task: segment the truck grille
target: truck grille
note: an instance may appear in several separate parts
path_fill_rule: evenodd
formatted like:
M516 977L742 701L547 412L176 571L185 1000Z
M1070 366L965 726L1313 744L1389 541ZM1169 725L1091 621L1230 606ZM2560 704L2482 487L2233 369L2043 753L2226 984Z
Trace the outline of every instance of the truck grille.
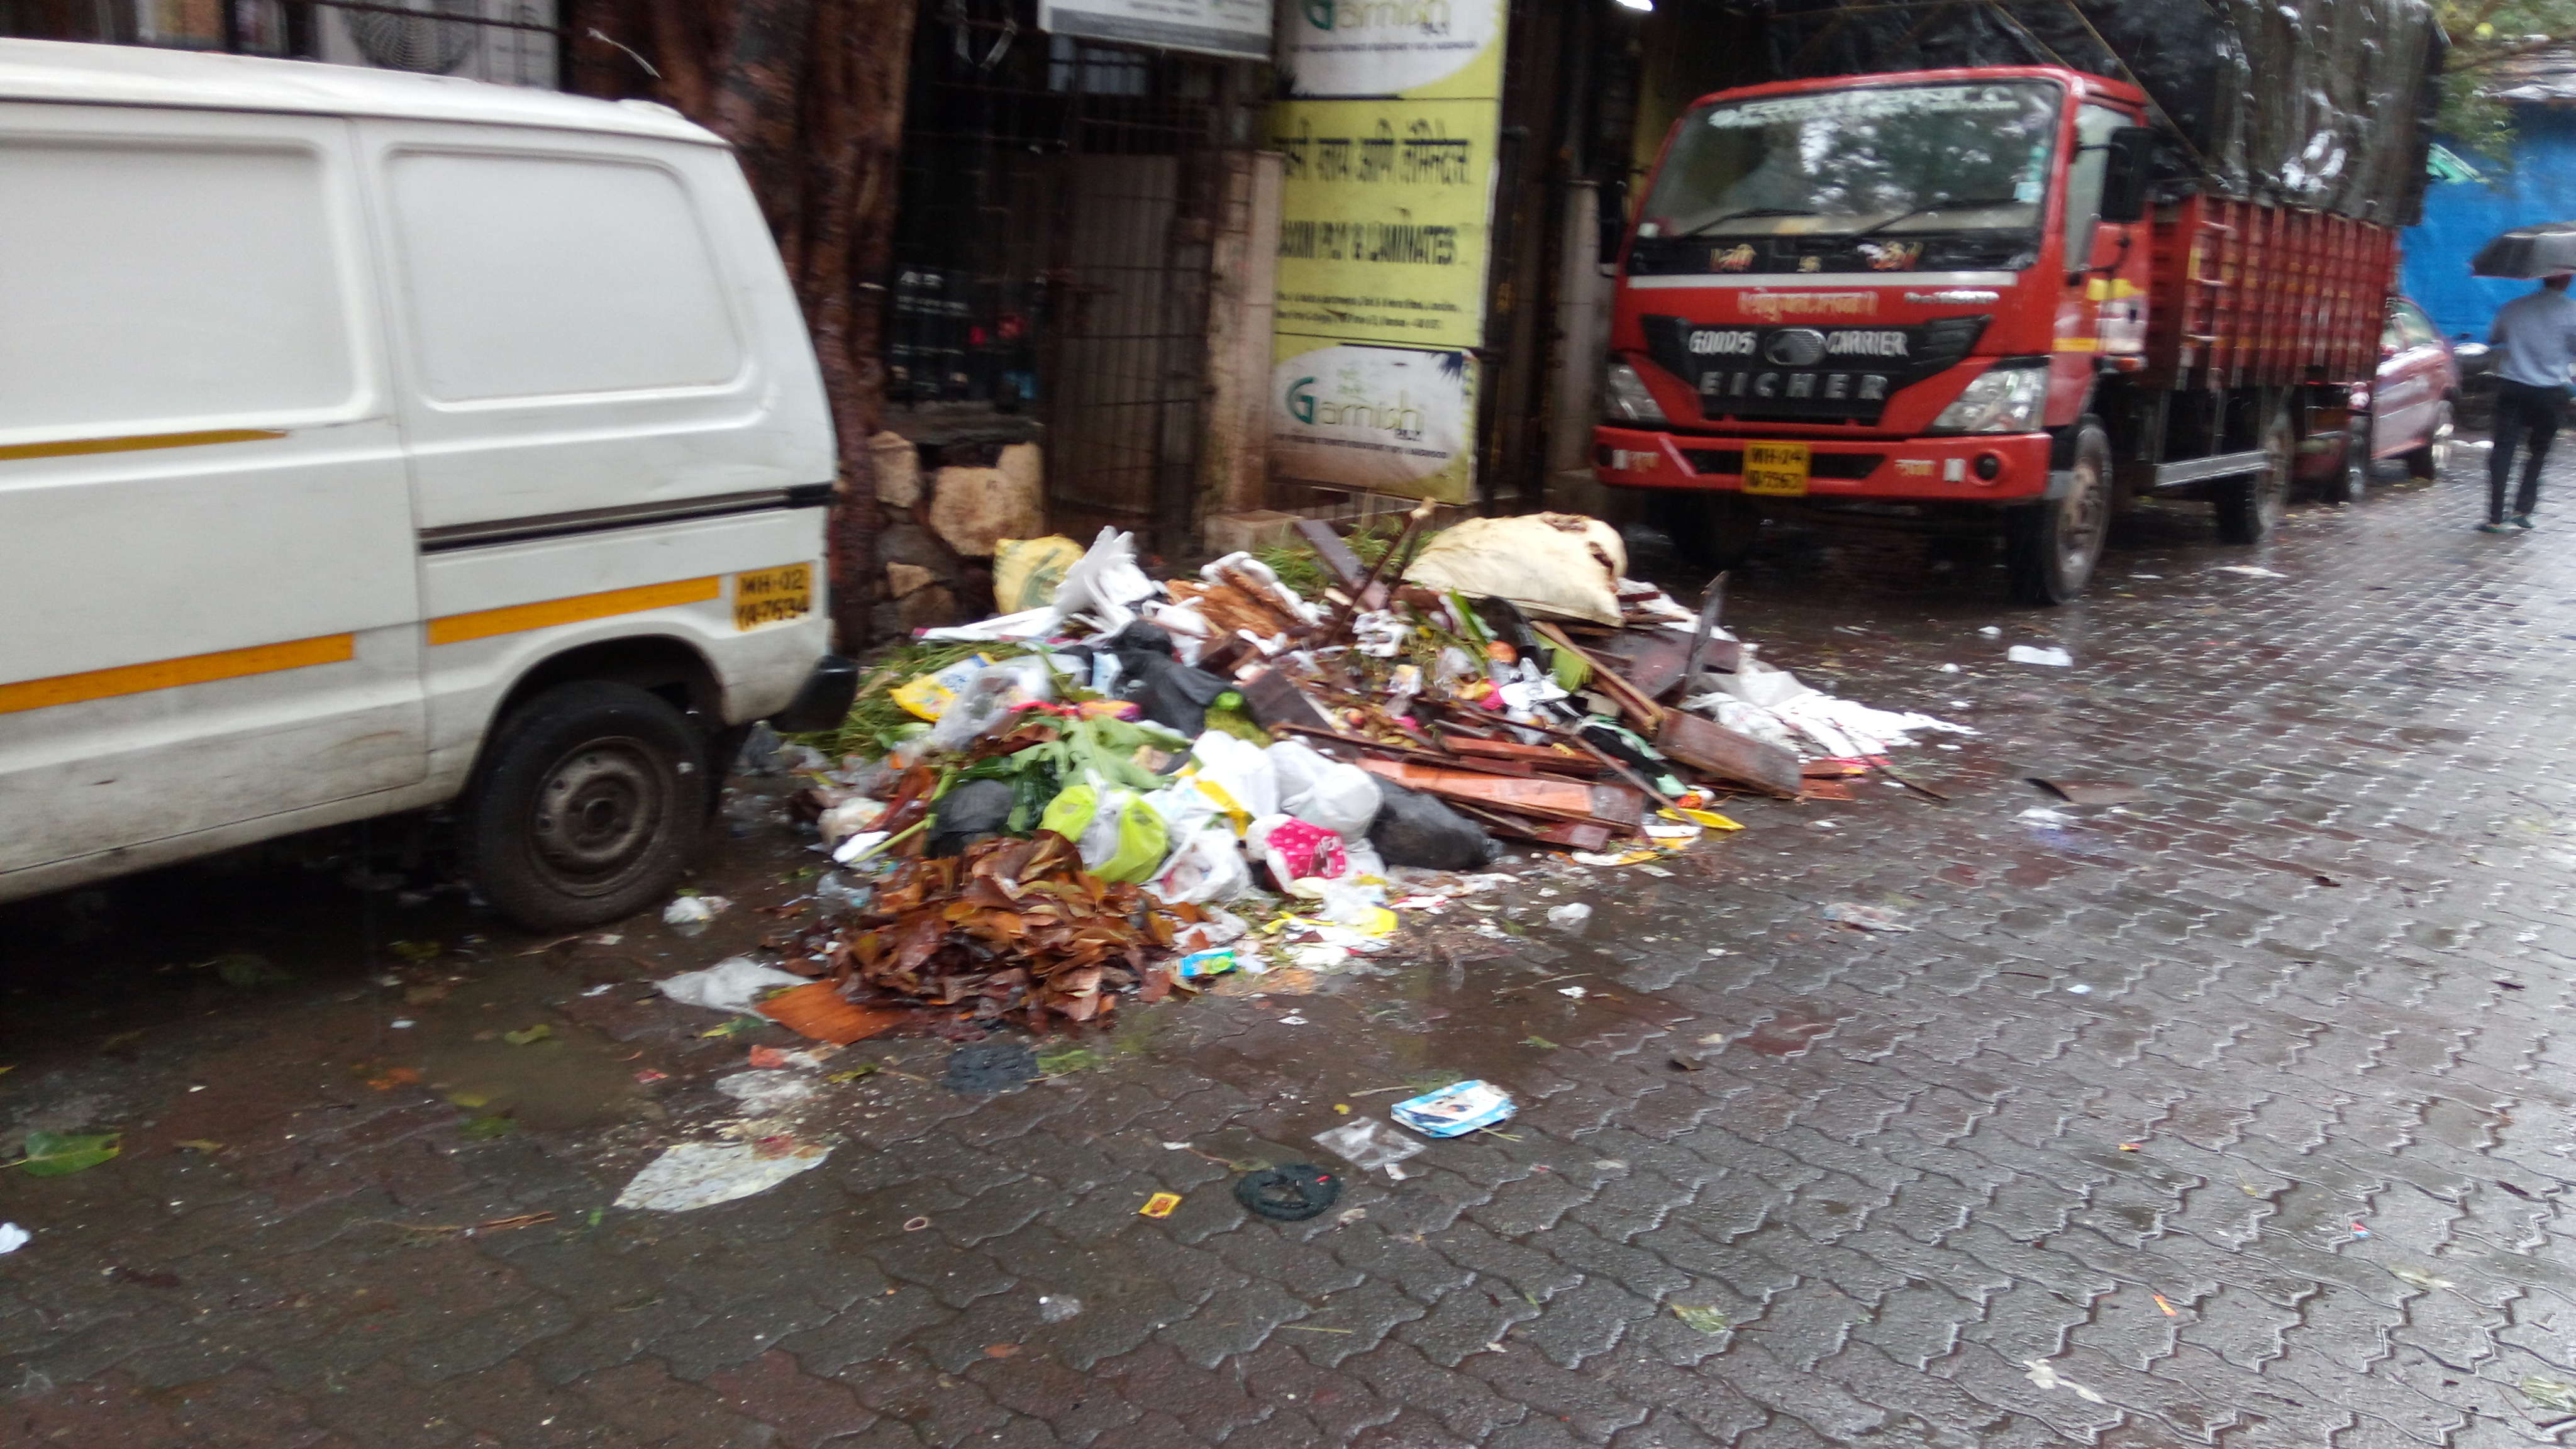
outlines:
M1908 327L1836 326L1735 326L1697 323L1679 317L1648 315L1640 318L1652 360L1693 387L1703 419L1778 422L1833 421L1875 425L1895 392L1945 371L1967 357L1991 319L1985 315L1945 318Z

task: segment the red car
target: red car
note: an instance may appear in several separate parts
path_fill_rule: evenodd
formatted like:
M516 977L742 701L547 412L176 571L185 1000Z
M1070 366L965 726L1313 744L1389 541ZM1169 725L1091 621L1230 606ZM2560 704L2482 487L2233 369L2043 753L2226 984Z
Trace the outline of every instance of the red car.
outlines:
M2487 349L2480 343L2446 343L2420 306L2403 297L2389 298L2375 383L2367 396L2355 395L2343 446L2313 436L2304 471L2328 503L2359 502L2374 461L2403 458L2411 477L2436 478L2449 458L2461 388L2463 361L2473 366L2484 361Z

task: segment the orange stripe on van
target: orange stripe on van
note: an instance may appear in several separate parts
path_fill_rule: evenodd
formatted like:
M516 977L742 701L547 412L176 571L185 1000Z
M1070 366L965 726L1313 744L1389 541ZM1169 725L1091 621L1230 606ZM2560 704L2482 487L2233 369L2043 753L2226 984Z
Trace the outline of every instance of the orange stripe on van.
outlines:
M237 429L64 441L49 443L0 446L0 461L138 451L275 439L288 436L287 432L275 430Z
M354 658L354 635L342 634L203 654L162 661L0 684L0 713L18 712L213 681L348 661Z
M430 645L450 644L648 610L714 600L721 596L721 578L710 577L601 592L535 603L440 617L427 623L427 640Z

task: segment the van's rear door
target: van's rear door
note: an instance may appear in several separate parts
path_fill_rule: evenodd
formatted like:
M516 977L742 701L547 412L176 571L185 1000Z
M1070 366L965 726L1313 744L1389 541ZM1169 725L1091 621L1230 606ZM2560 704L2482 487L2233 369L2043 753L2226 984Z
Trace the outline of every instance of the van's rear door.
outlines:
M327 118L98 106L0 104L0 823L0 874L414 784L426 769L414 523L387 377L348 122Z

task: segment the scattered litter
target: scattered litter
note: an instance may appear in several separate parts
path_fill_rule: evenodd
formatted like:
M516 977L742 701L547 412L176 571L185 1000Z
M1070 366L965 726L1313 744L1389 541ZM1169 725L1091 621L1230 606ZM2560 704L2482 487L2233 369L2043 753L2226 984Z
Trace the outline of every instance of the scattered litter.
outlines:
M2077 982L2066 986L2066 991L2071 994L2083 995L2092 993L2093 987L2087 983Z
M1429 1137L1446 1138L1489 1127L1514 1116L1517 1106L1504 1091L1480 1080L1461 1081L1392 1105L1389 1113L1399 1124Z
M1728 1331L1732 1326L1730 1317L1714 1306L1671 1304L1672 1311L1685 1325L1703 1334L1716 1335Z
M2123 1142L2118 1145L2118 1150L2124 1152L2133 1152L2141 1150L2142 1144L2138 1142Z
M2350 1225L2350 1230L2353 1237L2357 1239L2365 1239L2371 1236L2370 1230L2362 1223L2354 1220Z
M1069 1295L1041 1295L1038 1300L1040 1321L1048 1324L1061 1323L1079 1315L1085 1307L1079 1298Z
M1579 985L1559 987L1557 993L1571 998L1580 999L1585 997L1588 993L1585 987Z
M2260 566L2239 564L2218 566L2215 571L2250 577L2279 579L2289 577L2286 574Z
M1696 1056L1676 1053L1669 1057L1669 1065L1675 1070L1686 1072L1695 1072L1703 1070L1705 1065Z
M742 1014L758 1014L757 999L766 992L787 987L800 987L809 984L806 978L763 965L744 955L721 960L711 967L666 978L657 984L663 995L687 1005ZM704 897L690 897L683 900L698 900Z
M2520 1381L2519 1388L2526 1398L2539 1407L2566 1413L2576 1413L2576 1385L2538 1375L2528 1375Z
M732 904L727 897L706 895L676 897L663 911L664 923L677 928L702 927L711 922Z
M552 1027L545 1023L537 1023L525 1028L504 1033L501 1040L514 1046L528 1046L551 1039L553 1035Z
M2052 667L2071 667L2073 662L2070 654L2063 648L2052 646L2041 647L2022 645L2013 645L2008 648L2007 657L2009 662Z
M13 1253L31 1241L32 1235L26 1230L13 1223L0 1221L0 1256Z
M1352 1207L1336 1215L1336 1225L1346 1227L1365 1219L1368 1211L1362 1207Z
M1578 902L1552 907L1546 914L1547 923L1560 930L1579 933L1592 915L1592 906Z
M1400 1163L1427 1150L1427 1143L1396 1133L1376 1118L1359 1118L1346 1125L1315 1134L1310 1139L1364 1171L1383 1168L1392 1176L1401 1177Z
M2027 1371L2025 1377L2042 1391L2063 1388L2071 1391L2086 1402L2100 1404L2108 1402L2103 1395L2089 1387L2059 1375L2048 1360L2028 1359L2023 1361Z
M1168 1192L1158 1192L1151 1195L1139 1211L1140 1216L1157 1219L1168 1218L1183 1200L1181 1195Z
M1533 1034L1522 1038L1522 1044L1531 1046L1544 1050L1554 1050L1559 1049L1559 1044L1542 1036Z
M774 1113L814 1096L820 1088L811 1078L791 1072L767 1070L746 1070L716 1080L713 1084L718 1091L742 1103L744 1107L755 1112Z
M2168 1317L2175 1317L2179 1314L2162 1295L2151 1292L2151 1297L2159 1309Z
M1651 850L1639 850L1614 854L1589 852L1576 852L1569 857L1578 864L1600 868L1628 866L1653 861L1659 858L1659 852Z
M2138 787L2120 782L2066 781L2030 776L2027 782L2055 795L2066 802L2080 806L2109 805L2131 802L2145 798L2145 792Z
M2034 824L2052 826L2073 824L2075 818L2056 810L2043 807L2032 807L2021 811L2016 818Z
M1039 1068L1034 1050L1026 1044L1008 1041L985 1041L959 1047L948 1059L941 1083L952 1092L973 1096L1006 1092L1026 1086L1038 1078Z
M1865 931L1883 933L1911 933L1917 929L1904 921L1903 917L1893 909L1848 902L1837 902L1826 906L1822 914L1826 920Z
M412 1028L417 1024L411 1019L394 1019L388 1023L389 1029L403 1030Z
M1982 636L1989 637L1999 637L2001 632L2000 627L1991 625L1979 628L1976 632Z
M1309 1164L1290 1164L1250 1172L1236 1179L1232 1193L1241 1204L1259 1216L1279 1221L1305 1221L1326 1212L1339 1198L1340 1178Z
M2387 1271L2402 1282L2422 1290L2431 1291L2453 1288L2457 1286L2450 1280L2438 1277L2427 1271L2409 1266L2388 1266Z
M633 1178L615 1201L618 1207L657 1211L686 1211L751 1196L820 1165L831 1149L809 1144L787 1144L781 1151L768 1144L692 1143L671 1146Z

